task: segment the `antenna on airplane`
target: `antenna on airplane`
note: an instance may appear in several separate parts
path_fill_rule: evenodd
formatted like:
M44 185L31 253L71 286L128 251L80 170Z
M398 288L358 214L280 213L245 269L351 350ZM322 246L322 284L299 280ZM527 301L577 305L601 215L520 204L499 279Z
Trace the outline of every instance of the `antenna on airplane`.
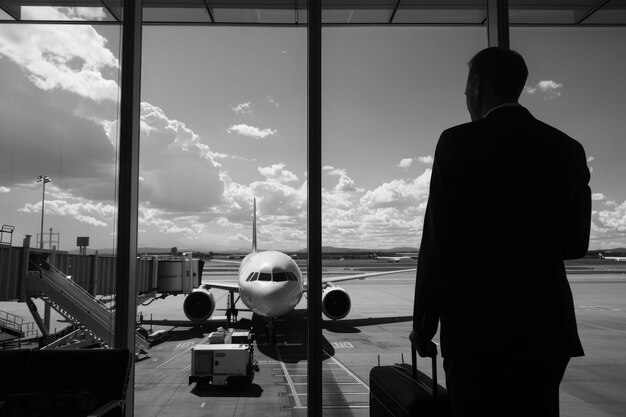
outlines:
M253 209L253 226L252 247L252 251L253 253L257 252L257 240L256 235L257 237L256 230L256 198L254 198Z

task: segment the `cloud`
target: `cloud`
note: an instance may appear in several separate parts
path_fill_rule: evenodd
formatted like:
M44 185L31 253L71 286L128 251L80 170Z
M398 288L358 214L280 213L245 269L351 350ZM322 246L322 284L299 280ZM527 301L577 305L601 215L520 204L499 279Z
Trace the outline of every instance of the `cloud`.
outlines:
M588 163L594 161L595 159L596 158L592 156L588 156L587 159L587 161Z
M98 227L105 227L112 223L116 212L115 205L91 201L71 196L70 198L77 201L57 200L46 200L45 205L46 215L69 216L80 222L86 223ZM34 213L41 212L41 202L32 204L28 203L17 211L28 213Z
M563 84L554 81L548 80L539 81L535 87L527 86L524 87L524 92L529 95L533 95L539 91L543 94L544 99L553 99L557 97L561 96L561 89L563 88Z
M244 103L243 103L235 105L236 106L231 106L231 109L237 114L252 114L253 112L251 108L251 102L249 101Z
M280 107L280 105L278 101L271 95L267 95L265 99L271 104L275 106L276 107Z
M423 174L411 181L401 180L394 180L385 183L373 190L369 191L360 199L360 203L366 207L371 209L392 207L397 208L402 208L412 206L417 206L428 198L431 170L430 168L425 170Z
M104 20L108 18L107 14L102 7L62 7L40 6L35 6L31 7L27 6L21 6L21 18L25 20Z
M323 171L327 171L327 174L331 176L338 176L347 175L347 171L345 169L341 169L330 166L329 167L328 165L323 167Z
M269 181L284 183L292 182L298 180L298 177L290 171L284 169L286 164L281 163L266 167L257 167L259 173L267 178L268 182Z
M345 193L348 192L361 192L365 189L357 188L354 182L351 178L346 175L341 175L337 184L334 189L336 191Z
M597 201L601 201L606 200L606 196L602 193L593 193L592 196L592 200Z
M412 164L414 160L413 158L404 158L399 162L398 167L403 168L409 168Z
M0 186L0 193L8 193L12 190L10 188L2 186Z
M623 203L613 206L613 208L608 210L594 210L592 213L592 234L595 234L604 240L609 239L624 239L626 236L626 200Z
M244 124L231 125L227 130L228 133L237 133L241 135L251 137L255 139L263 139L269 136L275 135L278 131L268 128L262 129Z
M107 47L107 39L100 35L92 26L82 25L63 26L57 25L30 25L27 30L21 25L3 25L0 29L0 53L19 65L24 71L30 81L43 90L61 89L98 102L105 100L117 101L118 87L116 80L104 78L103 73L114 69L116 74L119 67L119 61ZM52 17L63 21L67 16L55 10L49 10Z
M162 109L143 101L141 105L141 121L144 126L141 138L140 173L143 178L140 187L140 198L148 207L160 209L167 212L202 212L215 205L221 203L224 186L220 176L220 164L216 162L208 145L202 143L199 136L182 122L168 117Z
M417 158L421 163L431 165L429 164L433 164L434 160L434 158L430 155L426 156Z

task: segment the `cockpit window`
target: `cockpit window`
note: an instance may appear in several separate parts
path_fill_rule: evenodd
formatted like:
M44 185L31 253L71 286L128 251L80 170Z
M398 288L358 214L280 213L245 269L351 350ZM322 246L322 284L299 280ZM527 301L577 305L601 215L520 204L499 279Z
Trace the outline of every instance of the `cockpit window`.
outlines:
M288 279L292 281L297 281L297 279L296 275L292 272L287 272L289 278Z
M254 272L253 272L251 273L250 273L246 280L247 281L251 281L254 275Z
M258 281L270 281L272 280L271 275L272 274L266 273L259 273Z
M258 278L258 273L256 272L254 272L252 277L251 277L250 281L256 281Z
M273 274L273 281L276 282L283 282L288 280L289 279L287 273L283 272L278 272Z

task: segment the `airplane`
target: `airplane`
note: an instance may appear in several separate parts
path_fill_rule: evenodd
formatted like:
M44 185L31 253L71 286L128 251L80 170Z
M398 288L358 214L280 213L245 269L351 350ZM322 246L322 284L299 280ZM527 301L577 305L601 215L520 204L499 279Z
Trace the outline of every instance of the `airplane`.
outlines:
M229 291L227 315L229 322L232 316L237 317L236 301L241 300L250 311L267 319L268 329L272 328L271 322L274 318L282 316L292 311L300 301L307 289L300 269L292 257L284 253L270 250L257 251L256 198L254 204L252 238L252 251L240 263L237 282L211 282L203 283L186 297L183 303L183 309L186 316L191 322L205 322L215 310L215 300L211 290L216 289ZM417 268L399 270L364 273L324 278L322 280L322 313L331 320L339 320L347 316L351 308L351 300L346 290L334 284L338 282L413 271ZM235 301L233 293L239 293L239 298ZM230 263L234 261L224 261Z
M373 258L376 260L383 260L387 262L391 262L398 263L402 260L405 259L414 259L410 256L378 256L375 254L373 254Z
M617 262L626 262L626 257L612 256L605 256L601 253L599 253L599 257L602 259L609 260L613 260Z

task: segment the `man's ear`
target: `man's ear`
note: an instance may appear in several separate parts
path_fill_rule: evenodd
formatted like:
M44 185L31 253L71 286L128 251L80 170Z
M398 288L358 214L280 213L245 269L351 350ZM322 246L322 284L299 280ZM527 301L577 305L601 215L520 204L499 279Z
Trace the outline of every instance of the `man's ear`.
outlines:
M480 88L482 86L479 77L476 75L471 75L468 81L468 92L472 97L477 98L479 94Z

